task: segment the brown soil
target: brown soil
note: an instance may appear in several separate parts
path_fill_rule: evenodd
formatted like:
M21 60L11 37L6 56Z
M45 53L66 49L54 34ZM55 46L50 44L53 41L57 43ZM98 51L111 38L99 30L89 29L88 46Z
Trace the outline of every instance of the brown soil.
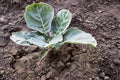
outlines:
M92 34L97 40L98 44L99 45L95 48L85 45L81 45L67 44L62 47L59 51L51 51L49 55L40 63L39 56L39 50L36 46L26 47L20 46L11 41L9 38L12 32L24 30L28 30L23 17L24 10L26 5L31 3L34 1L30 0L0 0L0 80L120 80L120 13L120 0L36 0L36 2L42 1L50 4L54 7L56 12L64 8L69 9L73 14L73 18L72 22L70 26L75 26L79 28L80 29Z

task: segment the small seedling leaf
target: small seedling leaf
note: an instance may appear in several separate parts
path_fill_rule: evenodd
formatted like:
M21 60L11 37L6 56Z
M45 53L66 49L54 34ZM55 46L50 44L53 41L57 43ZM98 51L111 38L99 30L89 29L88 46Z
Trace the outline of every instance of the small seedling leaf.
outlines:
M63 43L69 43L82 44L86 44L96 47L97 43L94 37L91 36L91 34L85 32L80 30L77 28L72 28L68 29L64 35L64 39Z
M44 48L48 46L48 42L47 44L46 40L43 35L33 33L29 33L26 38L28 42L29 41L32 45L33 44L41 48Z
M12 35L10 37L11 40L20 45L26 46L30 46L30 44L26 39L26 35L27 37L28 32L22 31L20 32L16 32L12 33Z
M26 22L28 27L35 30L45 34L51 30L51 25L54 15L54 9L52 8L53 7L45 3L41 2L42 3L34 3L26 7L26 10L24 15L25 19Z
M71 21L72 17L72 15L70 11L65 9L63 9L59 11L56 16L53 20L52 25L52 30L54 34L59 34L64 32L68 27Z
M57 36L53 37L51 41L50 40L49 45L56 44L62 41L63 39L63 38L62 34L58 34Z
M45 58L49 52L50 51L41 50L40 53L40 60L44 60L42 59Z
M43 48L44 47L46 47L48 45L44 37L41 35L39 34L38 36L37 32L30 32L23 31L19 32L16 32L12 33L11 37L9 38L18 44L21 45L25 46L29 46L33 44Z

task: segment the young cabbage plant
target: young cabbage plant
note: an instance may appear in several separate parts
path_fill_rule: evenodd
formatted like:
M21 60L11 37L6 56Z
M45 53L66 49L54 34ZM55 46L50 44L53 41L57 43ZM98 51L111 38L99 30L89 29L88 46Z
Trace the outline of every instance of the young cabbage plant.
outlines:
M53 7L48 4L41 2L39 3L34 3L30 5L27 6L25 11L24 16L26 23L28 27L34 30L35 31L28 32L30 31L27 31L13 32L11 36L10 37L11 40L20 45L26 46L35 45L42 49L40 52L40 56L41 60L47 55L52 48L60 49L59 48L60 46L66 43L84 44L87 44L96 47L97 43L94 37L91 36L91 34L85 32L78 29L79 28L74 27L67 29L70 24L72 18L72 14L69 10L63 9L58 12L54 18L54 11Z

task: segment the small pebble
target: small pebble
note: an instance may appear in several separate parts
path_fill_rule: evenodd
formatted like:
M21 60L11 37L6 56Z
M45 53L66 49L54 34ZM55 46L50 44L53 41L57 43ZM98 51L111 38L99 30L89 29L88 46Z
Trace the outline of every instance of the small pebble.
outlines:
M110 77L106 76L105 75L104 80L109 80L109 78Z
M46 76L46 78L48 78L52 77L52 72L48 72Z
M3 70L1 70L0 73L2 74L6 71Z
M43 75L40 80L46 80L46 76L44 75Z
M92 80L92 78L89 78L89 80Z

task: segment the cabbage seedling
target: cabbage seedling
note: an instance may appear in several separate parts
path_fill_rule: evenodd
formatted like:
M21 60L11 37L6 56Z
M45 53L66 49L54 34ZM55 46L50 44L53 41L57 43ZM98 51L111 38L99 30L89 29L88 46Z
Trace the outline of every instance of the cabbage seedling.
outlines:
M54 11L53 7L48 4L41 2L39 3L34 3L30 5L27 6L25 11L24 16L26 23L28 27L34 30L35 31L27 31L13 32L11 36L10 37L11 40L20 45L26 46L35 45L42 49L40 52L40 56L41 60L48 54L50 50L54 48L59 49L60 46L66 43L84 44L87 44L95 47L97 44L97 43L94 37L91 36L91 34L85 32L78 29L79 28L74 27L67 29L70 24L72 18L72 14L69 10L65 9L60 10L56 15L54 18Z

